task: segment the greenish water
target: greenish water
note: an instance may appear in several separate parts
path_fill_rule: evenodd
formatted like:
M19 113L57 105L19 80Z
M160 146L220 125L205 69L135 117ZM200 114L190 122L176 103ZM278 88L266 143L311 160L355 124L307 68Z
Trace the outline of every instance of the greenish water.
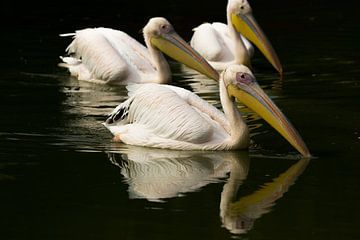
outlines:
M0 122L0 239L253 239L358 239L360 235L358 224L360 192L359 185L360 122L359 107L360 73L358 20L354 6L320 1L269 3L263 0L253 4L254 14L274 45L285 69L285 76L282 82L263 57L257 51L253 63L258 81L300 132L315 158L308 162L300 159L294 149L260 118L241 105L245 118L251 129L253 144L249 151L225 152L178 152L134 147L112 143L110 134L101 124L109 112L127 96L124 87L101 86L78 81L56 66L70 39L58 37L58 33L70 32L81 27L103 26L121 28L141 41L139 31L146 19L155 14L167 17L185 39L190 40L190 29L203 21L224 20L224 11L212 4L203 9L200 3L186 12L186 4L172 3L169 8L152 9L146 4L137 15L133 2L122 8L114 8L115 4L112 0L110 5L77 14L78 6L69 12L52 4L31 14L24 7L17 18L5 25L1 42L4 47L1 57L0 90L1 117ZM179 64L172 62L174 84L194 91L203 98L219 107L218 90L215 82L182 72ZM99 10L112 9L108 15Z

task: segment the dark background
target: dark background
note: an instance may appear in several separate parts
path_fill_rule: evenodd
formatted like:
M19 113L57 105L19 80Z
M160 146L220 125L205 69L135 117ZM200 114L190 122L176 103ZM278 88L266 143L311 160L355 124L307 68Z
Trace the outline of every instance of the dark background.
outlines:
M192 1L188 0L176 1L167 0L139 1L108 0L104 1L95 0L91 1L77 0L79 1L29 1L25 2L11 1L1 1L0 6L0 17L2 53L0 57L2 63L1 66L8 69L14 66L26 70L26 63L43 57L48 53L62 55L66 46L63 39L53 37L61 33L73 32L78 29L89 27L109 27L123 30L142 42L141 29L150 17L161 16L168 18L180 35L186 40L190 40L192 28L204 22L226 21L225 11L227 0L215 1ZM357 7L351 1L299 0L287 1L283 0L277 1L258 0L249 2L252 6L254 15L275 46L285 34L295 34L302 37L307 36L311 39L314 35L315 41L326 41L349 29L358 28ZM342 35L338 46L329 46L335 48L347 47L349 40L360 36L358 32L355 36L352 30L352 34ZM279 56L296 50L296 45L290 49L276 48ZM326 48L327 54L331 54L331 49ZM286 21L282 20L284 15L288 16ZM286 62L282 62L286 71ZM54 59L54 65L59 60ZM8 65L8 61L15 61Z

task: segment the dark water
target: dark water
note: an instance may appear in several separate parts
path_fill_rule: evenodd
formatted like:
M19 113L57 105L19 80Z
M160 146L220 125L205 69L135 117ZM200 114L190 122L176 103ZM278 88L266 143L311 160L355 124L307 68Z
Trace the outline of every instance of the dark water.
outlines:
M251 128L254 145L249 151L225 152L179 152L133 147L112 143L111 136L101 124L108 112L127 96L124 87L100 86L77 81L56 65L70 40L57 35L85 27L101 26L119 28L142 41L139 31L150 16L165 16L171 21L180 35L189 41L191 28L205 21L225 21L225 2L193 1L158 1L142 3L117 1L38 3L19 4L15 2L1 3L2 30L0 64L0 208L0 239L254 239L359 239L359 169L360 137L359 92L360 88L359 25L358 10L348 3L331 1L259 1L252 3L255 16L273 43L285 68L285 77L283 82L257 51L253 64L258 81L298 129L315 158L310 161L299 160L297 153L270 127L247 109L242 107L246 119ZM173 63L174 84L197 92L200 96L219 107L217 87L214 82L181 73L179 64Z

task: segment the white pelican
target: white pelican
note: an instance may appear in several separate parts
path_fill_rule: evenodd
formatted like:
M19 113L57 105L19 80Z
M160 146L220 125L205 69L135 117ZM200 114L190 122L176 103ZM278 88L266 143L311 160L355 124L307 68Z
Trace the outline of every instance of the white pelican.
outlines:
M200 98L195 94L187 90L173 86L156 84L139 84L128 87L129 93L129 98L114 109L104 124L115 136L114 140L123 142L127 144L161 148L189 150L226 150L247 148L249 144L249 130L234 102L234 98L237 98L267 121L303 155L309 158L310 154L305 144L298 133L282 113L259 86L250 70L245 65L230 65L221 75L219 83L220 98L224 113Z
M157 17L149 20L143 30L144 38L147 48L125 33L117 30L106 28L96 28L79 30L74 34L64 34L65 36L69 35L73 35L74 39L71 44L67 47L67 51L70 57L61 57L63 61L60 65L69 69L71 75L76 76L79 80L83 80L101 83L119 84L136 83L168 83L171 79L171 72L167 61L161 52L211 78L218 79L218 73L210 67L206 60L202 57L183 40L175 31L172 25L165 18Z
M243 64L251 68L250 58L253 53L252 45L244 38L246 38L256 45L279 73L282 74L282 66L272 46L266 37L266 36L252 15L252 10L247 0L229 0L227 6L227 25L217 22L211 23L205 23L195 28L194 33L190 42L191 46L195 49L217 70L223 70L230 64Z

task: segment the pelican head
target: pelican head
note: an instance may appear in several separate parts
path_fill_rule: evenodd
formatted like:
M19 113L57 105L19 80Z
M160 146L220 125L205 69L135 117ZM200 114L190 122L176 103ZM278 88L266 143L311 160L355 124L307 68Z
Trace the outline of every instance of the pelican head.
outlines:
M217 80L220 78L216 70L211 67L206 60L189 45L176 33L173 27L165 18L159 17L154 17L156 18L151 18L144 28L143 30L145 41L158 49L170 57L177 61L181 62L189 67L194 69L210 78Z
M223 80L229 96L236 98L258 114L281 134L287 141L305 157L309 157L311 156L307 147L299 134L296 130L280 110L261 88L258 84L252 72L244 65L230 65L222 74L220 79Z
M251 7L247 0L228 0L227 13L230 19L236 30L257 46L259 49L278 72L282 74L283 69L279 59L276 53L271 44L253 16Z

